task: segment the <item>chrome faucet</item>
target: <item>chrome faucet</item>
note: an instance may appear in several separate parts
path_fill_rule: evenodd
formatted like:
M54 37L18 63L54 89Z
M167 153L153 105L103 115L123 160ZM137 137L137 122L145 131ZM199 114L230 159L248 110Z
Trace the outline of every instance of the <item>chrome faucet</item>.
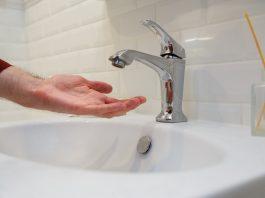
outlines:
M147 54L133 50L123 50L118 52L109 58L113 66L123 68L127 65L129 65L135 60L140 62L155 70L158 74L160 78L161 86L161 104L162 108L160 114L156 117L156 121L161 122L171 123L182 122L186 122L187 120L186 116L183 114L182 110L183 88L184 84L185 62L185 50L166 32L155 22L151 20L145 20L141 23L155 33L160 39L161 43L161 50L160 57Z

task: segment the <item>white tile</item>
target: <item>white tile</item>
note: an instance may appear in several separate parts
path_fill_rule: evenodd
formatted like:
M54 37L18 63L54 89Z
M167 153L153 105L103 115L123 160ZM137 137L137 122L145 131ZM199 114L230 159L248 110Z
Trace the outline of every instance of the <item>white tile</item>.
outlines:
M84 50L78 52L78 59L76 67L79 67L86 68L85 71L88 72L94 71L92 72L99 71L107 71L106 62L104 58L105 56L106 51L104 47L100 47L102 48L96 48Z
M68 0L68 5L71 6L81 3L84 1L87 1L85 0Z
M119 27L118 32L121 36L126 37L131 37L138 36L147 32L146 28L142 25L141 25L140 21L146 19L155 19L155 9L153 5L149 6L148 6L134 10L128 13L123 14L118 17L119 23Z
M242 124L242 113L241 106L240 104L224 103L197 103L196 106L196 108L198 119L203 120L207 120L219 122L233 123L236 124Z
M85 67L78 67L78 53L65 53L67 54L63 54L59 55L36 60L32 63L33 65L31 69L31 71L36 72L41 75L45 76L49 76L57 74L68 74L81 73L85 71Z
M43 27L42 23L32 23L34 24L30 25L26 28L27 32L27 37L29 42L38 40L42 38L43 38L44 35L43 30L44 27Z
M24 21L24 11L22 10L18 10L6 8L0 8L0 25L15 27L20 27L24 26L25 22Z
M40 57L39 56L39 52L38 48L39 50L38 43L36 42L32 42L28 44L28 50L29 58L30 60L36 58Z
M213 63L220 62L226 62L257 59L258 55L254 44L248 29L244 21L233 21L231 22L214 25L207 26L199 28L187 30L181 32L181 45L185 48L187 56L187 60L189 64Z
M259 43L260 44L263 51L264 51L265 47L265 27L265 15L261 15L263 16L251 17L251 18ZM255 47L255 50L256 54L258 53L255 44L254 46L254 41L250 32L251 31L247 31L245 37L250 39L251 40L251 44L250 42L251 47ZM248 28L247 24L245 22L245 28ZM260 57L259 58L260 60Z
M68 1L56 0L45 0L49 2L48 3L51 14L53 14L53 15L65 9L69 6Z
M84 2L80 4L75 8L77 11L76 15L78 15L79 16L82 23L83 24L87 24L101 20L105 19L107 15L106 6L106 1L91 0L89 1L84 1Z
M137 5L138 8L152 4L153 4L159 1L160 0L138 0L136 1Z
M56 23L58 27L59 31L64 31L77 27L81 24L81 20L79 16L79 11L80 10L76 9L77 6L74 8L71 8L63 11L59 13L54 16L56 21Z
M47 0L41 0L43 1L39 1L39 3L38 3L33 6L32 5L32 9L34 9L35 16L34 21L38 21L49 16L50 14L49 8Z
M0 56L2 59L11 60L15 60L17 61L22 60L26 60L27 58L27 46L24 44L1 44L0 42Z
M0 26L0 42L7 43L11 42L14 43L25 43L26 41L26 37L24 28L18 27L6 27Z
M151 33L141 36L137 37L137 50L141 51L142 52L158 56L160 55L161 48L159 38L158 40L157 36L152 33Z
M94 45L93 46L99 47L108 45L112 44L112 38L113 38L111 30L112 30L111 26L111 22L108 20L103 20L93 24L94 31L94 37L88 39L91 41L95 40L94 41Z
M56 34L56 33L60 32L60 26L59 21L56 15L51 17L50 17L42 21L41 21L43 28L43 32L44 36L48 36Z
M245 103L250 101L250 95L251 85L254 83L261 82L261 67L258 61L252 61L248 62L225 63L219 64L199 65L191 67L191 74L189 78L190 81L188 86L189 90L185 89L186 95L185 99L187 100L206 102L215 102L228 103L232 102L241 103L239 102Z
M136 9L136 1L134 0L107 0L106 2L108 15L111 16L119 15L125 13L126 13L132 10Z
M250 126L251 115L250 111L251 113L251 108L250 104L246 103L241 105L242 109L242 123L243 125L247 125Z
M121 72L121 93L123 97L145 96L149 99L159 99L160 95L160 93L158 93L159 79L159 78L156 72L150 68L144 65L140 65L139 68L135 69L128 70L124 69ZM129 65L131 66L126 66L128 67L132 67L135 65Z
M231 20L235 19L242 18L245 11L247 11L251 15L255 15L264 14L265 10L265 1L263 0L228 0L230 1L224 0L208 0L207 3L207 17L208 23L214 23L227 20Z
M161 102L160 100L152 99L148 98L150 99L147 99L146 103L143 104L136 109L135 112L143 114L151 115L154 116L154 120L155 120L155 116L159 114L161 110Z
M183 101L183 112L186 116L188 120L191 120L198 119L197 103L198 102Z
M184 1L168 0L163 0L165 1L161 1L156 4L156 11L157 21L166 29L170 31L177 31L181 29L186 28L197 27L202 25L205 24L204 9L203 5L201 0L188 0Z
M111 28L110 24L108 20L103 20L89 25L83 26L77 29L74 29L70 34L69 39L69 43L71 50L78 50L92 48L107 46L112 44L112 37Z
M43 57L53 55L57 53L57 54L62 53L68 51L64 48L65 46L63 41L62 43L62 39L61 40L57 40L53 39L55 37L50 37L46 39L42 39L36 42L37 45L35 50L39 51L38 52L38 57ZM60 38L65 38L63 35ZM56 52L54 51L57 50ZM57 47L59 48L56 48Z

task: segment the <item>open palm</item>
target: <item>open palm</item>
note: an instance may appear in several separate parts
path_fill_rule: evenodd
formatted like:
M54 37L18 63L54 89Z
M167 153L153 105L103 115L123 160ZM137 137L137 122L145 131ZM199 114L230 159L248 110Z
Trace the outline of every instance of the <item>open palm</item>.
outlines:
M39 100L36 104L36 108L48 110L58 112L68 113L80 115L92 115L102 117L110 117L123 115L127 112L134 109L147 100L141 96L123 100L120 100L106 96L105 94L112 92L112 87L108 84L103 82L93 81L89 81L84 78L80 76L70 75L57 75L51 78L46 79L38 86L34 92Z

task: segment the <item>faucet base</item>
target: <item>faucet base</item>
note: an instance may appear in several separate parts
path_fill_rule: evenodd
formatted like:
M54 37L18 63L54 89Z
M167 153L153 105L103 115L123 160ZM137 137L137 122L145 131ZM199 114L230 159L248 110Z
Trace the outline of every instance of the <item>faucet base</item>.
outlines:
M163 112L162 112L156 117L156 121L158 122L169 123L174 123L187 122L187 118L186 117L182 112L178 112L178 113L173 116L175 117L171 116L174 115L169 113Z

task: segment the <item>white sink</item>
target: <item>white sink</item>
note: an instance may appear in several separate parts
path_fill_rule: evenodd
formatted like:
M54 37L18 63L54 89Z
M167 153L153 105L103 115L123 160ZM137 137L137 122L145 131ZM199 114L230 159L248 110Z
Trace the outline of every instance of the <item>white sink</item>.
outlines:
M0 124L0 197L7 198L23 197L27 198L40 197L72 197L116 197L120 198L133 197L168 197L263 197L265 181L265 138L250 137L249 128L239 126L197 121L175 124L156 123L151 116L130 115L126 117L111 119L112 120L89 118L58 118L54 119L4 123ZM139 154L136 149L138 141L142 136L149 136L152 140L152 147L146 155Z
M3 128L0 132L0 152L13 156L28 160L59 166L73 167L77 168L113 171L140 172L181 171L204 168L217 165L222 162L224 155L222 149L201 137L178 129L174 130L161 124L149 123L127 123L102 121L98 122L94 120L88 122L80 121L71 122L67 121L40 123L30 123ZM152 140L152 147L147 155L138 154L136 148L138 141L141 137L148 135Z

